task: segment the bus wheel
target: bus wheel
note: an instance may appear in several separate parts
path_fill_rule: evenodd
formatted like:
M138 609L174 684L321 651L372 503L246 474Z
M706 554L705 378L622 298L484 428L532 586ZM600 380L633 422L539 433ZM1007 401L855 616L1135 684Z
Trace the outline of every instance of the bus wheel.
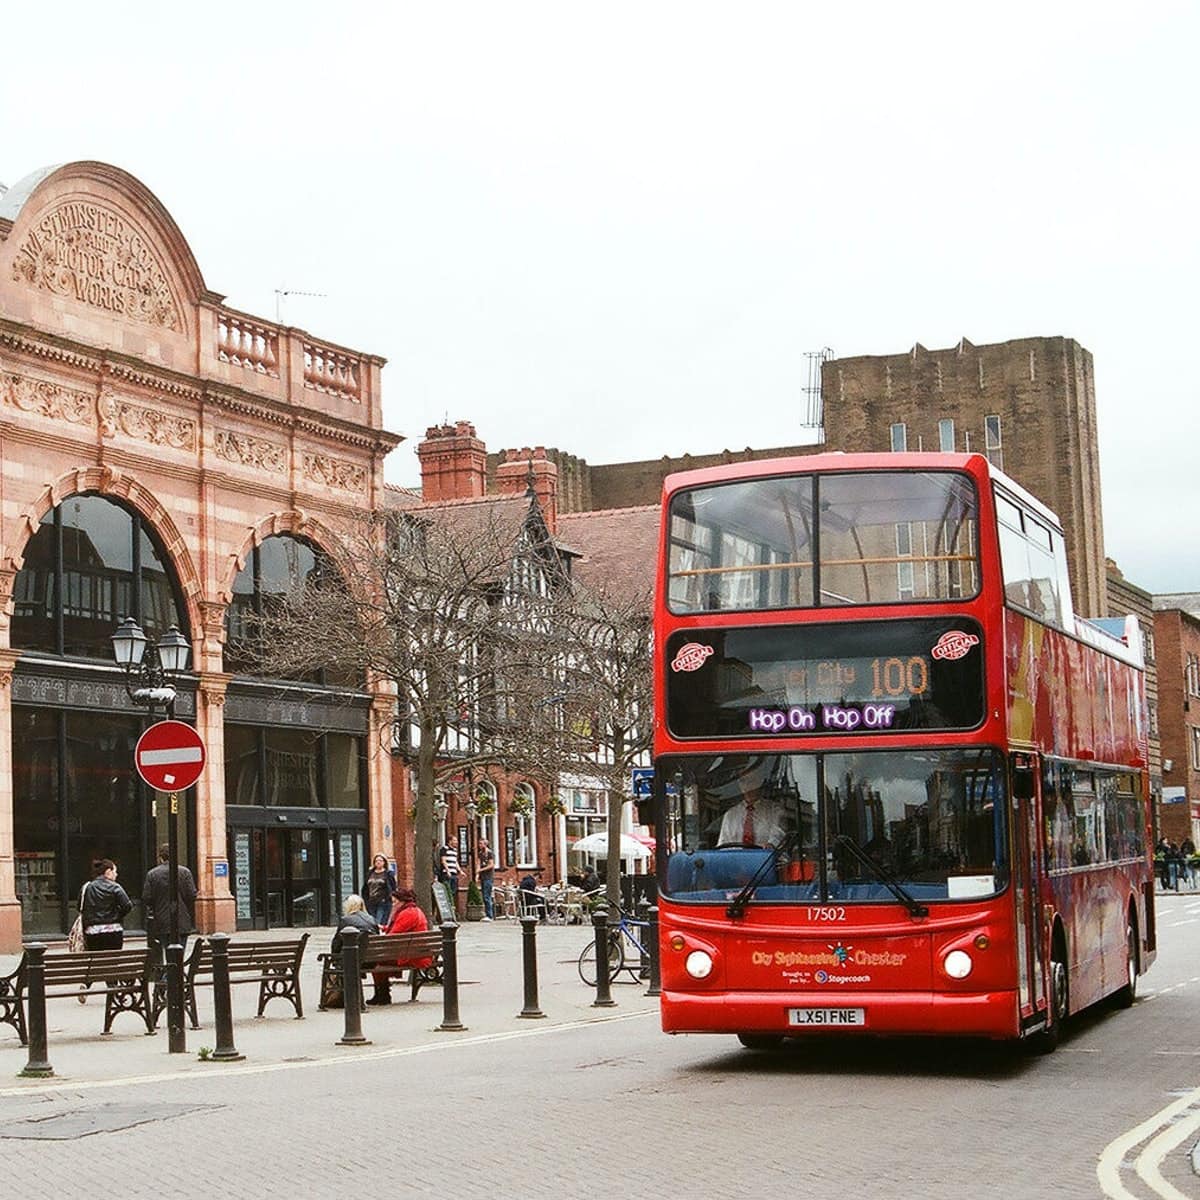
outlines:
M763 1051L776 1049L782 1045L785 1038L781 1035L750 1033L739 1033L737 1036L740 1043L747 1049Z
M1063 1023L1068 1013L1069 1003L1068 987L1069 983L1065 952L1061 942L1056 940L1052 953L1050 976L1050 989L1048 1023L1045 1028L1032 1038L1032 1048L1038 1053L1044 1054L1053 1052L1058 1046L1061 1038Z
M1115 992L1112 998L1114 1006L1118 1008L1129 1008L1136 1000L1139 961L1138 956L1138 941L1135 921L1130 917L1127 926L1127 983Z

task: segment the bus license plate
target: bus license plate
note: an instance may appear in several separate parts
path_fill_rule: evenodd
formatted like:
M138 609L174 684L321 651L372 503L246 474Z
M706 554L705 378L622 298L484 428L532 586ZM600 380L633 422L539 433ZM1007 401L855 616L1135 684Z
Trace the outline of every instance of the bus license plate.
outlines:
M865 1008L794 1008L789 1010L789 1024L793 1026L865 1026Z

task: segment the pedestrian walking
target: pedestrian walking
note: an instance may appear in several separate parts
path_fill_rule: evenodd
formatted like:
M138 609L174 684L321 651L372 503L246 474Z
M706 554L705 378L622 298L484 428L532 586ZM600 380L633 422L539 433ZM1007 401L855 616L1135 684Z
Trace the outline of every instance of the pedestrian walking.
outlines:
M375 854L372 865L365 878L362 896L367 910L381 928L386 924L391 915L392 903L392 895L397 885L396 875L389 867L387 858L382 854Z
M483 919L488 922L494 920L494 881L495 857L486 840L480 837L477 848L478 877L482 894L485 915Z
M1190 837L1186 837L1180 844L1181 866L1181 876L1188 881L1188 886L1194 889L1197 885L1197 877L1200 870L1200 861L1196 857L1196 851L1194 843Z
M1170 885L1173 890L1179 891L1186 866L1186 861L1178 846L1173 842L1169 843L1168 859L1171 881Z
M452 911L457 912L457 901L458 879L460 868L456 849L451 844L447 843L440 848L439 857L440 877L443 881L449 894Z
M92 861L93 878L82 894L81 911L86 950L122 949L123 945L123 920L132 907L132 903L124 889L117 882L118 867L111 859L103 858Z
M171 919L170 857L168 844L162 844L158 851L158 864L147 873L144 883L142 897L144 918L146 925L148 947L154 954L159 965L165 962L165 949L170 943ZM194 912L197 889L193 875L187 867L181 864L177 866L178 878L177 898L179 943L185 952L188 935L195 931Z

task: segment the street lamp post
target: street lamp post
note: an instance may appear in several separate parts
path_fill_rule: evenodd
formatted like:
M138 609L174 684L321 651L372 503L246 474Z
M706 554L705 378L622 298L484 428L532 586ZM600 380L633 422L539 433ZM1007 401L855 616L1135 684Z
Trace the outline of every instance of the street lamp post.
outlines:
M478 804L473 797L464 805L468 820L468 852L470 871L470 878L472 883L476 882L476 861L477 823Z
M111 639L116 662L124 669L127 694L133 702L148 709L152 717L155 706L163 706L167 719L174 720L176 693L174 678L187 669L191 646L177 627L173 626L152 646L134 618L128 617L120 624ZM169 912L169 942L166 949L167 1006L169 1053L185 1053L186 1049L183 1003L183 969L179 922L179 864L177 823L178 791L169 794L168 834Z

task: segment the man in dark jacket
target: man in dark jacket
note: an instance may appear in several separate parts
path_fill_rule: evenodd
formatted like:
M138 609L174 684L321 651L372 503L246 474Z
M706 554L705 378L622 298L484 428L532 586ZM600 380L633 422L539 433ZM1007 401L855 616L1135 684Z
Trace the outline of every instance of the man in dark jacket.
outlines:
M147 929L148 945L160 963L165 961L165 947L170 944L170 883L169 846L165 844L159 847L159 863L147 873L143 890L143 908ZM187 867L178 865L178 901L179 944L186 950L187 936L195 930L194 911L197 890L193 875Z

